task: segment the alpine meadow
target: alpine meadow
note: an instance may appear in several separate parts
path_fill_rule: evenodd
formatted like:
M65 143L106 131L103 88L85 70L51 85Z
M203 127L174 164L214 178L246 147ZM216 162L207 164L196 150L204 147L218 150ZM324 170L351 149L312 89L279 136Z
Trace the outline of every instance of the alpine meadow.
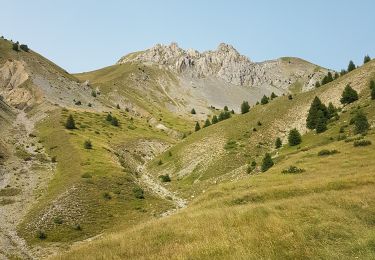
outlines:
M337 14L319 13L326 3L321 0L304 5L288 0L281 7L277 1L224 1L202 3L194 0L188 6L179 1L93 3L83 0L76 3L4 3L0 43L0 259L343 259L375 259L375 66L372 30L375 21L370 12L375 6L370 0L346 5L336 0ZM354 14L353 27L345 23L350 14ZM107 55L115 55L116 61L108 62ZM66 70L55 63L72 65ZM127 54L121 53L119 47L125 48ZM337 28L338 22L348 27ZM247 56L256 53L254 60Z

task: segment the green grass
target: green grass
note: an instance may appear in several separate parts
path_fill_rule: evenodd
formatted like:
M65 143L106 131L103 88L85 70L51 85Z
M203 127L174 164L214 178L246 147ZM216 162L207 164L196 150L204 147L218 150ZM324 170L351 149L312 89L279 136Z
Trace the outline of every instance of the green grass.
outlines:
M349 258L370 259L375 257L374 243L375 233L372 228L375 222L375 195L373 191L375 184L375 155L370 147L364 147L357 151L350 143L338 141L332 143L292 154L265 173L247 177L239 181L212 186L202 194L185 210L169 218L150 221L131 230L111 234L90 244L77 246L68 253L57 257L59 259L79 259L85 256L94 259L119 258L141 258L164 259L168 258L197 259L215 258L222 259L293 259L297 258L312 259L320 258L327 259L338 259ZM307 170L303 173L286 175L280 172L292 164ZM320 157L316 154L322 149L334 149L339 149L341 153L328 157ZM372 132L367 139L374 141L375 136ZM100 252L94 249L101 248Z
M121 123L118 128L105 121L105 114L96 114L85 112L55 110L37 128L37 135L51 157L56 156L57 170L47 190L40 193L38 202L29 213L19 228L20 232L31 243L41 242L36 236L38 230L44 230L48 237L42 242L67 242L81 239L121 226L131 226L147 219L153 218L170 207L170 202L161 200L148 191L145 192L145 200L134 197L133 189L138 187L135 176L121 166L116 155L116 148L122 144L125 149L127 143L140 138L144 139L161 140L165 142L175 142L169 136L162 132L150 129L145 120L137 119L130 120L129 116L124 113L115 114ZM68 114L73 114L78 129L68 130L63 127ZM83 144L86 139L92 140L93 149L84 149ZM55 217L60 217L64 223L58 225L54 221ZM130 123L136 125L137 131L132 130L127 127ZM103 197L104 192L110 194L111 200ZM73 230L78 223L83 230ZM43 216L44 222L39 221Z

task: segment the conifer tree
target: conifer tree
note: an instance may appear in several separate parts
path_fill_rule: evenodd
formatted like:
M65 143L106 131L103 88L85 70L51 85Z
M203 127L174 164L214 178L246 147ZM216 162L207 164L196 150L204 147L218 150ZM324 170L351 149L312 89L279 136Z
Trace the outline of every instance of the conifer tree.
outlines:
M229 110L227 106L224 106L224 111L229 111Z
M335 80L339 78L340 74L339 76L339 73L335 72L334 78Z
M65 125L66 129L76 129L75 122L73 116L70 114L68 117Z
M353 71L356 67L353 61L351 60L350 60L347 71L349 72Z
M375 100L375 87L371 89L371 99L374 100Z
M288 142L290 146L294 146L300 144L302 142L302 138L300 133L299 132L295 127L294 129L290 130L288 137Z
M340 101L343 104L349 104L357 100L358 100L358 93L348 84L345 88L342 94Z
M196 114L196 112L194 108L192 108L191 113L192 114Z
M321 133L327 130L327 119L324 115L323 111L319 110L317 114L316 133Z
M247 101L243 101L243 103L241 105L241 114L244 114L249 112L250 108L250 106Z
M274 164L273 160L272 159L270 154L268 153L267 152L263 158L261 167L261 171L264 172L271 168Z
M277 95L273 92L272 91L270 98L271 96L271 100L277 97Z
M264 105L268 103L269 102L269 98L268 97L264 95L261 100L261 104Z
M318 111L322 111L325 117L328 117L328 112L326 107L320 100L316 95L310 107L308 115L306 120L306 124L307 128L311 129L315 129L317 124L318 115Z
M319 88L321 86L319 81L316 81L315 86L317 88Z
M212 119L212 124L214 124L218 123L218 119L216 115L214 115Z
M118 125L119 127L119 123L117 118L116 117L112 117L111 122L112 125L117 127Z
M112 116L109 112L106 117L106 121L111 122L112 120Z
M370 127L370 126L367 119L366 115L362 112L361 111L357 113L353 119L354 120L355 132L356 134L363 133L367 132L367 131Z
M195 130L195 131L199 131L201 128L198 121L197 123L196 121Z
M205 127L207 127L211 125L211 123L209 119L206 119L204 126Z
M335 107L334 106L332 102L330 102L327 109L328 111L328 119L332 118L338 115L337 112L337 108Z
M282 142L280 138L278 137L275 142L275 148L278 149L282 146Z
M370 61L371 61L371 59L369 55L366 55L364 58L363 64L364 62L364 64Z

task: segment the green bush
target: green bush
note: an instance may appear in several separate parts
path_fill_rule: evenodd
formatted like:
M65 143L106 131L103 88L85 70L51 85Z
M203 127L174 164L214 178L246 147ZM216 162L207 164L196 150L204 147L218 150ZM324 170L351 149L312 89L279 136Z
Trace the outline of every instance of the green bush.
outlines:
M159 177L162 182L171 182L171 179L169 175L167 174L165 175L160 175Z
M369 140L356 140L358 141L354 141L353 146L355 147L364 146L368 146L372 144L373 143Z
M80 176L83 178L92 178L92 175L89 173L85 173Z
M143 189L139 187L135 187L134 189L133 187L133 192L134 196L138 199L144 199L145 197L144 198L144 193Z
M324 149L318 152L318 156L326 156L336 154L340 152L336 150L332 150Z
M263 158L262 162L261 171L264 172L271 168L274 164L273 160L272 159L270 154L268 153L267 152Z
M304 172L305 170L301 168L299 168L295 166L290 166L287 168L282 170L282 173L285 174L296 174Z
M39 238L41 240L45 240L47 237L47 233L46 235L45 231L41 230L38 230L37 234L37 238Z
M108 192L104 192L103 194L103 198L107 200L111 200L112 198L111 194Z
M119 122L117 118L113 116L111 120L111 125L118 127L119 126Z
M63 221L62 217L58 216L54 218L54 222L55 224L59 224L59 225L63 223Z
M26 52L30 51L29 50L28 46L24 44L21 44L20 47L20 49Z
M76 129L75 122L73 116L70 114L67 119L66 123L65 124L66 129Z
M92 144L90 140L88 139L89 140L85 140L84 143L84 148L87 149L92 149Z

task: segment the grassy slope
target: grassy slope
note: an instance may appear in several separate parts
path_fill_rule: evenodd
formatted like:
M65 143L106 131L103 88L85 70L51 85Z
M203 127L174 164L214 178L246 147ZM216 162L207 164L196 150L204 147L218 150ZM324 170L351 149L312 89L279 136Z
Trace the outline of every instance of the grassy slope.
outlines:
M172 102L164 93L160 86L159 79L167 85L176 80L171 73L161 70L155 66L145 66L141 64L133 63L125 63L111 66L91 72L76 74L75 76L82 81L89 80L94 88L99 87L102 93L109 95L114 93L123 97L147 112L155 118L160 120L168 127L183 132L187 132L192 131L193 123L184 118L177 116L166 108L166 104Z
M293 101L285 97L280 97L265 105L258 105L252 108L250 113L235 116L231 119L203 129L187 138L182 142L171 148L172 157L167 151L148 165L148 170L156 176L160 174L169 174L174 181L168 185L188 197L195 196L213 184L223 180L227 181L237 177L239 172L243 174L246 170L246 165L253 160L260 164L264 152L269 151L275 152L273 148L276 137L282 137L285 143L288 130L295 127L303 130L305 125L305 119L311 102L317 94L327 105L330 100L337 104L342 91L346 84L350 83L358 90L366 89L361 96L368 96L368 83L371 78L375 78L375 62L373 61L356 71L318 89L294 96ZM328 137L320 136L310 133L304 145L309 146L331 142ZM188 175L183 175L185 167L191 169ZM233 146L226 145L229 141L236 142ZM163 160L163 165L158 164L159 160ZM309 136L314 137L311 142ZM259 120L262 125L258 125Z
M169 143L175 142L165 134L159 131L153 131L144 120L136 119L131 120L125 112L116 114L120 122L120 127L114 127L105 121L105 114L61 110L57 109L38 125L36 133L51 157L56 156L57 162L57 171L47 190L41 192L39 200L19 228L21 234L30 242L40 242L36 235L39 230L43 230L47 235L46 241L72 241L95 235L106 229L122 226L129 226L159 214L169 208L170 203L159 199L145 190L145 199L136 199L133 193L133 188L138 187L132 174L124 171L117 159L115 149L116 145L122 144L126 147L127 143L140 138L158 140ZM63 125L69 113L74 115L78 129L74 130L66 130ZM93 144L93 149L89 150L83 148L83 142L89 138ZM82 227L82 231L74 230L74 226L78 224ZM107 192L113 199L106 199L103 194ZM55 223L57 218L62 218L63 224Z
M254 132L263 135L264 148L255 148L253 144L260 140L258 136L251 138L254 133L246 133L260 117L263 123L262 127L269 128L273 126L267 117L281 117L289 110L310 101L317 94L329 100L332 91L341 91L349 80L355 88L362 89L361 100L344 108L339 121L331 123L327 132L317 135L312 132L305 134L300 148L284 146L275 159L276 165L264 174L248 175L238 180L232 179L218 185L204 185L204 192L200 193L188 208L171 217L142 224L131 230L115 233L91 244L76 246L70 253L57 257L63 259L78 259L85 257L97 259L108 258L150 258L154 259L177 258L219 258L228 259L271 258L311 258L335 259L350 258L371 259L375 257L375 233L373 228L375 212L375 168L373 148L375 141L375 133L372 129L365 138L372 141L372 145L365 147L353 147L353 142L337 141L341 126L345 126L345 134L349 136L353 135L352 126L346 126L357 109L363 110L368 116L370 123L374 126L375 118L375 103L369 99L368 82L370 78L374 78L374 61L365 66L326 86L312 92L300 95L292 101L281 98L266 106L259 106L246 115L236 117L192 135L171 150L173 159L178 167L183 167L183 154L194 153L193 145L212 136L242 142L234 150L226 151L210 163L195 171L201 176L210 178L225 174L231 166L239 167L250 158L261 158L255 154L261 155L273 143L274 135L267 139L267 130ZM182 193L201 185L206 181L187 183L188 176L178 181L172 176L171 188L177 188ZM295 165L307 170L300 174L282 174L281 171L291 165ZM337 149L340 153L325 157L316 154L323 149ZM164 162L160 169L171 167L166 153L161 157ZM155 166L157 159L148 167L152 171ZM280 134L276 129L275 136ZM209 151L203 148L202 153ZM197 144L196 150L201 149Z

